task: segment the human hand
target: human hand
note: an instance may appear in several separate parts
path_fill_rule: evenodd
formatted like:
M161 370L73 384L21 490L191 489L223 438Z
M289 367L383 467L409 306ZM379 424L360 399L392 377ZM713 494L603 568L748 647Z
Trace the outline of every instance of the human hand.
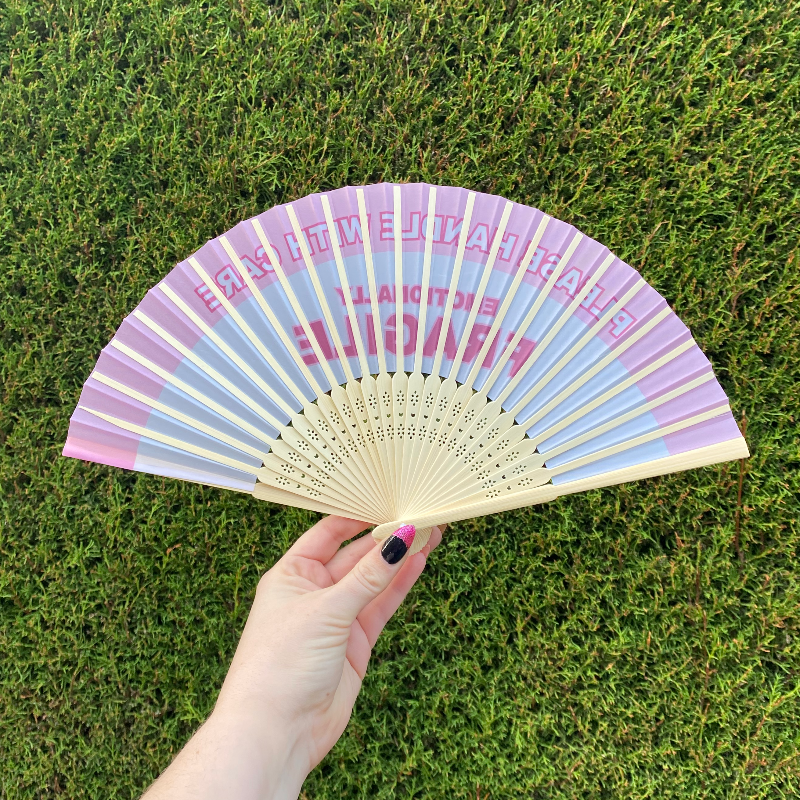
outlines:
M417 555L405 556L414 533L402 530L378 546L369 535L340 548L341 544L367 528L367 524L332 516L320 521L300 538L259 583L254 603L213 713L146 795L147 800L230 796L241 798L296 798L306 776L330 750L347 726L375 641L424 568L428 553L441 541L441 530L434 528L428 543Z

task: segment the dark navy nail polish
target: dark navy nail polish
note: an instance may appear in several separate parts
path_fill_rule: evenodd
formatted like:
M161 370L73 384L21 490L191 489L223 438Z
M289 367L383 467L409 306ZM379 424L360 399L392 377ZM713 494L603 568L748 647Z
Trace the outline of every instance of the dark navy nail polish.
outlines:
M393 565L397 563L405 556L413 541L416 533L416 528L412 525L403 525L387 538L381 549L381 555L388 564Z

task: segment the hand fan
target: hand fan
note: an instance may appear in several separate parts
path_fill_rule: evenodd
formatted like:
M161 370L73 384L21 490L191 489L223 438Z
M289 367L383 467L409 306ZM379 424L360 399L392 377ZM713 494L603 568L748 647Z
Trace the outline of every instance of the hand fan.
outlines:
M536 210L495 196L427 184L380 184L311 195L246 220L178 264L127 317L100 356L72 417L63 455L249 493L255 498L368 521L378 541L406 522L418 527L413 552L424 546L431 526L551 500L562 495L750 455L710 364L668 304L636 271L573 227Z

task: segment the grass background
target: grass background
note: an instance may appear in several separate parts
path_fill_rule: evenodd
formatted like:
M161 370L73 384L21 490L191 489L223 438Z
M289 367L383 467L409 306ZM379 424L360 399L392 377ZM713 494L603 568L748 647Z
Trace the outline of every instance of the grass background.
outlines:
M135 798L169 761L212 706L260 576L315 515L258 503L242 496L60 458L70 414L96 357L124 316L176 261L241 219L312 191L380 180L424 180L498 193L566 219L628 260L673 304L713 363L754 453L749 460L561 499L549 505L456 524L379 644L350 727L304 788L305 798L779 798L800 792L799 378L800 374L800 4L757 2L470 2L182 2L148 0L8 0L0 9L0 504L0 797Z

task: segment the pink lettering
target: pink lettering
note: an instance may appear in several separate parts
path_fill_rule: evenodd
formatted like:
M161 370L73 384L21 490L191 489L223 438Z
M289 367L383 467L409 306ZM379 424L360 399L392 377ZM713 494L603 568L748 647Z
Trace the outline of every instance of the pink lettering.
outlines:
M561 259L561 255L556 253L548 255L546 258L544 258L539 268L539 273L543 278L548 279L559 263Z
M358 215L350 215L335 220L339 229L339 238L342 246L351 245L357 242L362 242L362 235L360 219ZM369 214L368 216L368 225L369 223Z
M509 232L504 235L499 248L499 255L501 260L506 261L510 261L518 239L519 237L515 234ZM496 228L494 236L497 232Z
M296 325L292 327L297 340L298 350L301 352L303 360L308 366L319 362L314 353L302 354L303 350L312 350L311 343L305 335L302 325Z
M491 327L490 325L479 324L475 324L470 332L468 343L464 353L464 362L471 362L476 358L487 337ZM495 337L495 342L490 348L484 361L481 367L490 367L493 361L496 347L497 337Z
M263 277L266 273L266 271L260 263L255 263L246 255L240 257L241 264L246 268L249 275L255 279Z
M209 310L213 312L221 305L214 295L211 289L205 284L201 284L200 286L195 288L195 292L205 304Z
M394 240L394 212L390 211L382 211L379 218L380 224L379 234L381 240Z
M443 322L443 317L439 316L435 321L433 326L424 344L423 351L423 355L427 357L434 356L437 348ZM457 347L453 329L452 322L450 322L445 336L444 355L448 360L454 360L457 351Z
M347 357L355 357L358 351L355 342L355 338L350 317L348 315L345 320L348 336L348 342L343 344L343 348L344 352Z
M243 285L240 277L237 271L231 265L227 265L215 275L215 280L218 286L224 291L225 297L229 300L233 298L237 291L241 290Z
M499 303L499 298L494 298L486 297L482 302L478 312L481 314L491 316L495 316Z
M403 352L407 355L415 352L418 323L417 319L414 315L408 314L403 314ZM396 353L397 340L396 319L396 315L393 314L388 317L384 326L386 330L385 339L387 352ZM408 331L408 339L405 334L406 328Z
M435 215L434 222L433 241L437 242L441 240L441 236L442 222L443 218L439 215ZM428 234L428 215L425 215L422 219L421 225L423 238L427 238Z
M574 297L576 293L582 277L582 273L576 268L571 268L556 281L555 286L556 288L565 289L570 296Z
M628 329L635 321L634 317L629 313L623 309L616 314L612 316L611 321L612 327L610 332L614 337L618 337Z
M308 227L304 229L305 236L310 245L310 251L313 255L315 245L318 252L328 250L329 247L327 223L321 222Z
M300 246L294 233L289 232L284 234L285 240L289 249L292 260L295 261L302 259L302 254Z
M535 273L538 269L541 262L544 257L549 251L541 247L537 247L532 256L531 261L527 268L527 272ZM530 245L530 241L529 241L523 253L520 257L520 259L517 263L517 267L521 266L522 259L527 251L527 249Z
M378 303L387 303L385 302L394 303L394 287L385 284L380 287L378 298Z
M463 224L463 219L458 219L452 216L447 216L445 219L444 235L442 240L444 244L452 244L460 232Z
M509 378L513 378L532 354L536 343L524 337L519 340L519 342L509 358L511 366L509 373ZM513 331L509 336L510 341L513 337Z
M484 253L488 253L488 247L489 237L488 226L484 223L477 223L467 241L466 245L466 249L477 249Z
M420 220L421 212L412 212L410 216L411 226L408 230L403 229L402 234L403 240L415 240L420 238Z

